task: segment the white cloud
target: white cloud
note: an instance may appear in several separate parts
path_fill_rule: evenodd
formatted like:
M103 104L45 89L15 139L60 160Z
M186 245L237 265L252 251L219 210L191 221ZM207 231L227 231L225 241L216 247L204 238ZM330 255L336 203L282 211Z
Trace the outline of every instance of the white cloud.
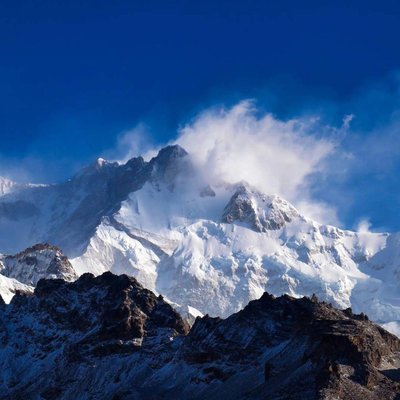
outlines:
M152 137L147 127L143 124L139 124L134 128L123 132L118 136L115 148L105 153L103 157L123 163L134 157L141 156L147 161L157 153L154 149L155 146L152 140Z
M359 233L370 233L371 225L370 221L368 219L364 218L358 222L356 230Z
M350 124L355 117L355 115L353 114L348 114L343 117L343 120L342 129L346 130L349 129L350 125Z
M230 109L212 109L204 111L189 124L182 128L176 141L191 154L197 164L211 182L225 181L229 183L234 183L243 180L269 194L277 194L290 201L306 215L322 222L337 224L336 210L323 203L311 201L310 180L313 173L321 172L323 160L335 150L334 140L329 138L339 129L319 126L318 119L312 118L293 119L288 121L282 121L269 114L260 114L251 101L243 101ZM351 117L346 117L342 127L347 130ZM319 129L324 129L323 135L310 134Z

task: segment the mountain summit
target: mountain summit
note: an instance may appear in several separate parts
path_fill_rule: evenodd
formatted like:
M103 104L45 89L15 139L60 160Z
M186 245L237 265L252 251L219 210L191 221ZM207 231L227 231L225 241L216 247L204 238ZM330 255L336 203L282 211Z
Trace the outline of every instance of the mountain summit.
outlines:
M225 208L221 221L228 223L242 223L246 224L257 232L266 232L270 230L278 230L284 227L286 223L289 223L300 215L294 207L277 196L266 196L257 190L249 188L247 184L243 184L238 186L234 194Z
M349 231L318 223L303 215L290 203L276 195L264 193L244 182L232 183L207 181L207 171L200 171L189 154L180 146L174 145L160 150L152 160L146 161L141 157L132 158L124 164L99 160L67 181L56 185L39 186L25 185L0 196L0 252L8 254L20 252L36 243L50 243L61 248L70 259L75 273L79 276L87 272L98 275L108 271L133 276L144 286L184 309L190 307L200 313L225 317L241 309L251 300L259 298L265 291L277 296L286 293L296 297L314 294L342 309L352 307L357 312L365 312L374 320L395 330L400 320L400 306L398 301L399 269L396 257L399 242L394 234Z

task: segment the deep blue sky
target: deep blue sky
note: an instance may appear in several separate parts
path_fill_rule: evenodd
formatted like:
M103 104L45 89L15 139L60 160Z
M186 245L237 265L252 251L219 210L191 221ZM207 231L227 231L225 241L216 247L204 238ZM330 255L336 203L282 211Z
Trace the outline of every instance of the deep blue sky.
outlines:
M177 127L203 108L218 102L229 104L243 98L256 97L259 103L283 118L309 107L320 108L332 120L345 112L357 111L364 88L374 82L389 79L383 99L372 99L362 111L365 117L359 119L359 129L389 117L384 114L388 102L391 114L397 107L397 82L393 75L400 67L400 2L396 1L196 1L56 1L12 1L2 0L0 5L0 154L3 159L2 166L31 158L40 159L50 166L47 171L37 171L40 179L48 172L48 179L61 179L70 175L75 169L115 145L117 135L142 120L151 125L155 140L161 143L175 137ZM382 205L369 201L362 213L353 208L343 209L344 220L349 227L365 215L376 225L400 230L400 217L391 222L391 211L379 211ZM400 168L391 168L381 189L394 209L398 210L400 193L396 178ZM370 197L375 184L371 176L363 175L351 179L363 183L359 190Z

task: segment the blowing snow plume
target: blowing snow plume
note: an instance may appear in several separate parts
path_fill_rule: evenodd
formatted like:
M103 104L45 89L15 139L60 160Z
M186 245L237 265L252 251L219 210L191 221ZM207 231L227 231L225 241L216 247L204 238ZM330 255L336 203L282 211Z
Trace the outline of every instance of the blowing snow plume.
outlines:
M223 181L230 183L245 181L268 194L277 194L289 200L309 216L326 223L338 223L335 210L328 206L311 200L310 186L312 174L322 171L322 161L334 151L335 145L333 137L341 129L327 128L330 138L319 138L315 131L319 128L317 119L310 118L294 119L286 121L279 120L269 113L260 114L251 101L243 101L229 109L210 109L199 114L192 122L181 129L177 142L191 154L195 163L204 174L209 182L215 183ZM346 129L348 125L343 125L342 129Z

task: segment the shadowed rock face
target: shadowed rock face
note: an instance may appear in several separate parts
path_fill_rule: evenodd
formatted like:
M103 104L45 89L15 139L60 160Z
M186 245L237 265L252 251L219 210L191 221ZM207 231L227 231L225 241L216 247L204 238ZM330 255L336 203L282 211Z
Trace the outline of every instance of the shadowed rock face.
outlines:
M150 180L162 180L171 186L174 178L182 168L182 164L187 155L186 151L177 145L164 147L155 157L146 163L142 157L133 158L124 164L112 163L101 160L89 167L71 180L61 185L57 189L62 197L66 197L65 209L68 209L70 203L77 193L83 193L74 211L61 223L55 225L53 230L47 235L69 255L75 255L84 248L103 218L111 215L118 210L122 202L132 193L142 188L144 184Z
M133 340L143 340L144 336L152 336L159 329L169 329L171 335L186 334L189 330L188 326L174 309L163 301L162 297L157 297L150 291L143 288L136 280L125 275L117 276L107 272L97 278L90 274L84 274L74 283L68 284L62 280L40 280L34 292L34 296L27 299L30 306L39 307L44 307L53 321L60 324L62 329L74 329L77 323L81 331L87 330L84 342L92 344L96 347L109 340L124 340L129 342ZM58 303L60 296L64 298L61 307ZM72 303L70 299L76 300Z
M280 229L293 219L299 215L295 208L285 201L276 196L266 196L254 189L242 184L238 188L225 208L222 218L222 222L229 223L239 222L247 225L252 229L258 232L263 232L269 230L276 230Z
M32 296L16 295L9 305L0 303L0 399L30 398L59 399L149 399L166 398L189 399L363 399L397 399L400 393L400 385L397 380L400 364L400 340L369 321L365 315L354 315L351 310L339 311L315 298L296 299L286 296L276 298L265 293L261 299L253 301L241 311L226 319L205 317L197 319L190 332L188 325L170 305L144 288L133 278L106 273L98 277L85 273L76 282L68 283L61 280L40 280Z
M394 336L370 322L365 315L354 315L350 310L340 311L314 298L295 299L288 296L276 298L265 293L261 299L252 302L242 311L224 320L209 318L198 319L187 338L190 345L186 347L184 357L190 363L203 363L209 368L214 364L214 369L210 373L212 379L216 372L227 382L241 370L245 378L251 376L246 369L252 364L261 376L261 368L264 368L264 383L259 379L257 385L249 391L246 387L242 392L243 398L294 399L362 399L395 398L400 392L400 385L398 381L386 378L391 374L395 376L394 370L400 367L400 341ZM236 364L236 368L232 369L226 366Z
M10 242L7 238L0 238L1 251L14 252L31 245L32 236L35 241L48 241L61 247L70 257L79 254L86 246L88 241L103 217L109 216L118 210L122 201L126 200L129 194L141 189L148 180L161 180L172 186L173 179L183 167L187 168L186 151L175 144L162 149L157 156L148 162L141 157L132 158L124 164L120 164L99 159L82 170L71 179L61 184L42 186L29 186L17 188L15 192L2 196L0 203L0 219L26 222L25 230L31 231L31 237L24 239L21 236Z

